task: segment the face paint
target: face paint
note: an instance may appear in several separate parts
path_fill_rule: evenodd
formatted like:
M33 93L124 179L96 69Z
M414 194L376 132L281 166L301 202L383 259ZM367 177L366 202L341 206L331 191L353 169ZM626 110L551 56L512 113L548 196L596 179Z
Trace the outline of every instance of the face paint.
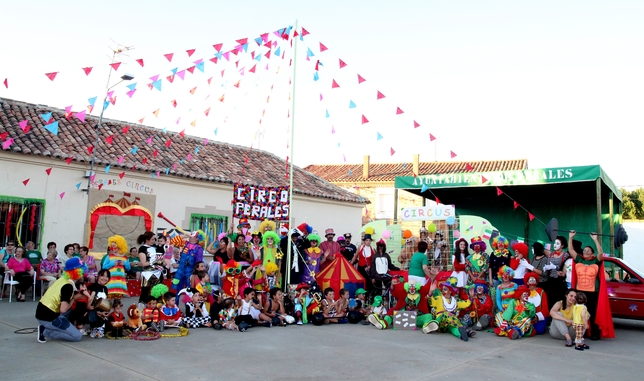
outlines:
M555 251L559 251L561 249L562 245L562 244L559 240L555 240L554 247Z

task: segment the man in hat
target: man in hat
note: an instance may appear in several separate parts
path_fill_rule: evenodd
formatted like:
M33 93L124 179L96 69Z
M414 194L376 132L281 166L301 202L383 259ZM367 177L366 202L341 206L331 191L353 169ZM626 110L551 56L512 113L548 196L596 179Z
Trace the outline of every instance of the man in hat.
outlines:
M46 338L57 339L74 342L80 341L82 337L81 332L70 322L66 316L71 312L72 299L76 290L75 282L83 278L84 265L79 258L72 257L66 261L63 276L51 284L39 302L37 307L35 316L40 325L37 330L38 336L37 340L41 343L46 342Z
M352 236L351 233L346 233L342 236L344 237L344 241L342 249L342 253L345 258L350 262L351 262L354 256L357 251L357 247L351 243Z
M326 259L325 264L322 268L322 270L329 264L335 254L341 252L341 247L339 243L334 240L335 234L333 228L329 228L325 230L325 235L326 241L320 243L319 247L323 253Z
M493 331L499 336L507 336L513 340L518 339L524 336L533 336L535 333L533 329L532 322L536 314L534 305L528 301L530 294L530 289L525 286L521 286L514 292L514 299L511 299L506 309L502 312L497 313L495 320L497 327Z
M290 238L284 236L280 241L280 249L284 256L280 264L280 273L286 275L288 270L290 273L290 284L296 284L300 283L302 274L305 268L304 257L303 257L306 246L304 242L308 243L308 247L310 247L310 243L301 239L300 240L301 234L297 228L291 230ZM288 244L292 245L291 257L291 268L287 269ZM287 292L287 283L285 280L282 284L283 291Z

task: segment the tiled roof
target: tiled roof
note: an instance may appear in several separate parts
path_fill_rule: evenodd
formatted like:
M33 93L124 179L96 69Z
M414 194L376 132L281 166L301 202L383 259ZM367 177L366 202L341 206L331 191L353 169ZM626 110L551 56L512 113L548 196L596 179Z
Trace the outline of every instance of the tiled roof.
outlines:
M164 177L166 168L170 168L169 175L204 181L227 183L240 182L249 184L269 186L287 185L286 161L270 153L250 148L212 141L205 145L202 138L186 136L182 138L178 133L168 132L153 128L119 121L102 119L100 143L96 149L96 166L110 165L113 171L119 168L153 173L160 172ZM99 119L89 115L83 123L76 118L65 119L65 111L40 105L31 104L0 98L0 134L8 133L7 139L13 138L14 142L6 151L65 160L71 156L75 162L87 163L88 169L91 157L86 148L95 144L95 127ZM361 203L369 202L302 169L294 167L294 193L303 195L350 202ZM59 122L59 132L57 136L44 129L44 121L40 115L53 111L52 119ZM21 129L19 121L29 120L30 129L26 135ZM105 139L113 135L112 144L108 144ZM119 157L124 155L123 164L118 164ZM121 129L131 126L125 135ZM132 151L136 145L139 149L135 155ZM170 147L166 147L166 142L171 139ZM145 141L152 137L151 145ZM192 160L186 160L189 153ZM159 153L154 156L155 149Z
M369 164L369 174L368 178L363 178L363 164L321 165L311 165L307 166L303 169L316 175L328 181L336 183L341 182L353 183L354 182L394 182L396 176L413 176L413 163L410 162L406 163L396 163L374 164ZM446 162L419 162L419 175L441 174L452 173L460 173L467 172L467 163L473 167L472 172L483 172L509 170L522 170L527 169L527 159L520 159L516 160L503 160L481 161L457 162L452 161Z

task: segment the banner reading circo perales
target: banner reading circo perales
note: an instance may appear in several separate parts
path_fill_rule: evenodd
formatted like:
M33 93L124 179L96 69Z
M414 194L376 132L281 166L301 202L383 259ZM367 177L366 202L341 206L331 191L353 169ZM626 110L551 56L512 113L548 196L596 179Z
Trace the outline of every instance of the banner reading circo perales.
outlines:
M265 219L281 221L282 220L288 220L289 212L289 186L281 186L273 187L259 186L235 183L232 205L233 205L233 218L240 218L244 217L250 220L261 220Z

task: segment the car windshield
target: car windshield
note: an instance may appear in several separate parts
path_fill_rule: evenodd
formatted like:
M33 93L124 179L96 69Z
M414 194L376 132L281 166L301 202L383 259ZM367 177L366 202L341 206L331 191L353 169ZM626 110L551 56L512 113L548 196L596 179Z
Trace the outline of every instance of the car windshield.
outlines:
M644 274L643 272L638 270L634 267L625 261L621 259L620 259L615 263L621 267L624 267L629 269L633 272L634 272L640 277L644 278Z

